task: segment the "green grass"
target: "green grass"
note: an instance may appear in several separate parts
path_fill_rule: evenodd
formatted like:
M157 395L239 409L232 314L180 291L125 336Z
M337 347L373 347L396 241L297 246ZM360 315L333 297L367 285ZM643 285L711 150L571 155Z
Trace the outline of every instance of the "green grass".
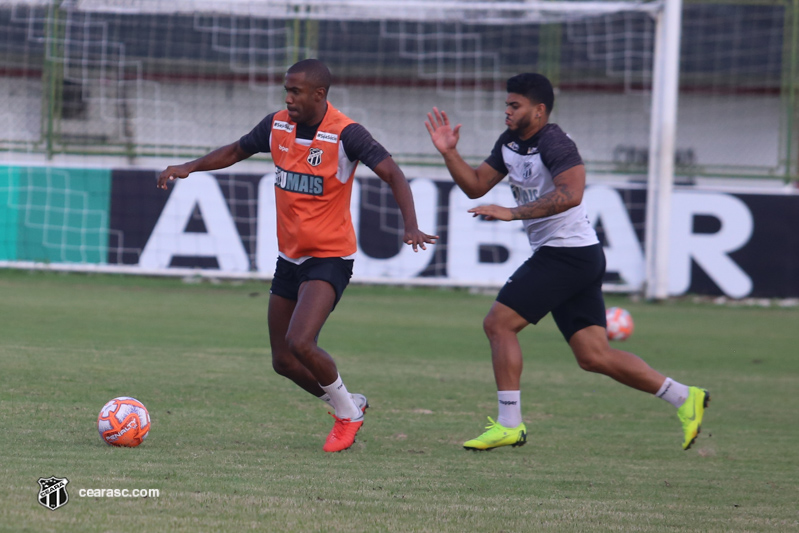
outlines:
M487 415L496 415L496 396L481 320L494 297L449 290L351 287L323 331L319 343L333 354L350 390L368 394L372 406L354 448L339 454L323 454L321 447L332 422L323 404L272 372L266 326L267 283L186 284L176 280L0 271L0 531L488 531L786 531L799 529L799 400L799 309L724 307L684 300L649 305L614 296L607 304L627 307L636 320L636 333L623 345L675 380L707 387L714 396L700 437L693 450L681 451L681 428L671 405L579 369L550 318L521 334L525 358L522 403L530 435L527 447L478 453L464 451L459 444L481 432ZM142 400L152 413L152 429L147 442L135 449L109 448L100 441L95 428L96 415L108 398L127 394ZM37 504L38 477L68 477L70 502L54 512ZM135 499L79 498L79 488L159 488L159 498Z

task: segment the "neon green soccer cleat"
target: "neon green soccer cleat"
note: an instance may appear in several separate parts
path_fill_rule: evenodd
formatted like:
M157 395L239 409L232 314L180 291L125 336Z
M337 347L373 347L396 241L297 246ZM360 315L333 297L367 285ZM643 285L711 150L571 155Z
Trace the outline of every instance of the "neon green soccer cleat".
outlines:
M470 440L464 443L463 448L471 450L490 450L497 447L506 446L518 447L526 444L527 434L527 430L523 423L514 428L507 428L494 421L491 417L487 417L490 423L486 428L488 430L475 439Z
M682 424L685 436L682 449L687 450L692 446L701 430L704 411L708 406L710 401L710 395L706 390L691 386L689 389L689 395L683 405L678 409L677 414Z

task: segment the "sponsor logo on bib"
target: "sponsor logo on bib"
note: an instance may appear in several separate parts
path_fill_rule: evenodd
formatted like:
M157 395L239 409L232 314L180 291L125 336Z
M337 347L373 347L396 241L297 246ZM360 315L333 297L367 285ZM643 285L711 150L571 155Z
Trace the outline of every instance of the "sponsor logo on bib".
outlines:
M286 191L315 196L322 196L324 192L324 177L288 171L276 166L275 186Z
M316 136L316 140L324 141L325 142L334 143L334 144L338 142L338 135L330 133L319 131Z
M287 122L281 121L274 121L273 125L273 129L284 131L290 133L293 131L294 127L295 126Z

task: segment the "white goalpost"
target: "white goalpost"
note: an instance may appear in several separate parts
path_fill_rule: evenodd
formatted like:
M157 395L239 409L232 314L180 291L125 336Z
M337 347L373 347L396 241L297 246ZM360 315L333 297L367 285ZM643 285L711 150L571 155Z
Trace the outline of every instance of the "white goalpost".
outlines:
M682 0L664 0L664 10L657 14L655 63L653 77L652 115L650 128L649 157L645 251L646 275L645 296L650 299L664 299L668 297L669 254L671 199L674 180L674 163L676 143L679 78L680 40L682 9Z

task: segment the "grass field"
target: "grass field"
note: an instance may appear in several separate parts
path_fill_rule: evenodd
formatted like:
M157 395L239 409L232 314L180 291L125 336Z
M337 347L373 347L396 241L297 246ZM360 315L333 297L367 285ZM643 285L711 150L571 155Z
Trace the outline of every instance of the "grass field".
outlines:
M0 531L483 531L784 531L799 530L799 309L731 307L685 301L646 305L615 296L607 303L627 307L636 320L636 333L622 345L674 379L709 388L713 398L698 444L686 453L681 450L681 428L671 405L578 368L550 318L521 334L526 360L521 401L530 435L526 447L474 454L459 445L482 431L487 415L496 416L496 397L481 320L494 297L450 290L351 287L323 331L319 343L333 354L350 390L368 394L372 406L354 448L336 455L320 450L332 422L325 405L272 372L266 326L267 284L187 284L177 280L0 271ZM101 442L95 428L96 415L107 400L120 395L136 396L150 409L153 426L147 441L136 449L112 449ZM54 512L37 503L38 477L68 477L70 501ZM160 489L159 498L80 498L79 489Z

